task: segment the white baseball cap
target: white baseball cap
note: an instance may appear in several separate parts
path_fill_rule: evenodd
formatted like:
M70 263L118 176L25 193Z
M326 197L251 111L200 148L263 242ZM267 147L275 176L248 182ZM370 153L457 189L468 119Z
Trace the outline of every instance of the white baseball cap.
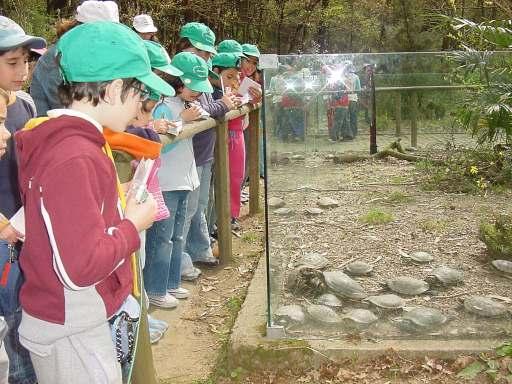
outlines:
M134 17L133 22L133 27L137 32L142 33L154 33L158 31L158 30L155 26L151 17L151 16L145 14L141 14Z
M77 7L75 17L76 20L82 23L94 22L99 21L107 21L119 23L119 12L118 7L115 1L108 0L104 1L100 0L85 0Z

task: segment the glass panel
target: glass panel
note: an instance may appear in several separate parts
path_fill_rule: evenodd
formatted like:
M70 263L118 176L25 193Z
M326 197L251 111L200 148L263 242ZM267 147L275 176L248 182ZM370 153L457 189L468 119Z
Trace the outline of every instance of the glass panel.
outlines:
M511 326L507 318L489 318L473 315L464 310L460 301L470 294L508 296L510 281L498 275L479 259L482 249L475 232L482 212L492 209L493 201L482 201L479 196L451 195L421 190L414 178L415 164L398 160L350 162L370 153L370 126L373 118L372 101L375 96L377 146L380 151L397 140L408 155L457 146L473 146L476 142L458 122L458 112L466 98L474 93L483 72L497 79L504 74L476 67L471 82L456 69L460 64L454 58L455 53L427 53L279 56L279 69L265 70L265 104L270 295L269 310L273 324L284 324L288 337L325 338L361 332L374 339L397 338L437 338L493 337L511 333ZM349 299L345 296L358 296L359 286L364 297L392 293L385 283L399 276L425 280L429 285L428 291L420 295L399 294L407 310L418 307L438 309L443 315L436 320L417 312L380 308L360 298ZM464 276L463 285L443 286L431 276L436 268L446 265L462 271ZM341 272L353 261L367 262L374 270L369 276L352 277L358 285L351 287L352 281L338 273L324 275L322 271ZM313 305L324 292L333 293L342 301L341 307L332 307L333 313ZM350 319L354 309L369 309L378 319L369 325L358 325ZM305 320L287 320L283 313L283 306L292 304L302 311L305 315ZM434 260L424 264L416 263L406 256L416 251L424 251L434 256ZM485 59L496 68L509 55L497 52ZM337 201L337 206L320 208L318 199L329 197ZM304 258L310 258L309 263L328 264L319 269L302 267ZM443 322L426 327L414 323L419 316L418 322ZM371 224L372 214L388 224ZM414 290L415 286L406 284L401 290ZM408 211L407 202L416 206ZM370 82L371 74L374 80L374 91ZM480 212L474 211L478 202Z

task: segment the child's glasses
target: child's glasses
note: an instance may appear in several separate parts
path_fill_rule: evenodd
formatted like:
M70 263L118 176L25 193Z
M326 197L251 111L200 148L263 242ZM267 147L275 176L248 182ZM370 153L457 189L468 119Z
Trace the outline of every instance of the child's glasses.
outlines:
M149 99L151 92L149 89L143 88L145 87L141 84L139 83L135 83L131 85L131 88L135 90L140 96L140 101L145 101Z

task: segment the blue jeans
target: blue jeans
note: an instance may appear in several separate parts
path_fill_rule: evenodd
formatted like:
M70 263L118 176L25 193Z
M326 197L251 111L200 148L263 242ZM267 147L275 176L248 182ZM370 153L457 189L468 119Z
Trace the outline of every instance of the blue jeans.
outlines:
M197 170L200 182L200 186L189 195L189 207L193 206L187 213L187 219L183 235L186 240L185 248L193 262L209 260L213 257L211 249L210 239L208 229L205 213L208 206L213 161L197 167Z
M9 383L14 384L30 384L37 383L37 379L32 364L29 353L19 342L18 328L21 321L22 314L19 302L19 290L23 281L18 262L13 262L11 266L6 286L0 286L0 315L4 316L8 326L9 330L4 340L6 350L9 360ZM9 257L9 250L6 242L0 240L0 269L2 272Z
M163 197L166 205L170 212L170 218L156 222L147 230L146 237L146 264L144 270L144 282L147 294L151 296L164 296L168 289L175 289L180 286L181 278L181 260L184 242L183 235L183 231L187 209L188 198L190 191L163 191Z
M358 123L357 119L358 111L358 102L356 101L350 101L349 106L349 116L350 128L352 133L352 137L356 137L358 133Z

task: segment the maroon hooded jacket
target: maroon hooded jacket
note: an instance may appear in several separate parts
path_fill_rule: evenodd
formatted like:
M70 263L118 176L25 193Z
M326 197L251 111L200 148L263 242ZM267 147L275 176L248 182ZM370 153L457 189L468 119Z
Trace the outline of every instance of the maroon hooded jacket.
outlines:
M23 310L33 317L52 323L67 324L66 314L73 309L66 307L67 303L104 303L104 308L90 308L91 317L109 317L117 311L131 291L133 282L129 256L141 246L138 234L132 222L121 217L114 164L102 151L106 139L94 124L80 117L62 115L43 122L32 130L18 132L15 137L18 153L20 186L26 221L25 243L20 256L20 263L25 276L25 282L21 289L20 298Z

